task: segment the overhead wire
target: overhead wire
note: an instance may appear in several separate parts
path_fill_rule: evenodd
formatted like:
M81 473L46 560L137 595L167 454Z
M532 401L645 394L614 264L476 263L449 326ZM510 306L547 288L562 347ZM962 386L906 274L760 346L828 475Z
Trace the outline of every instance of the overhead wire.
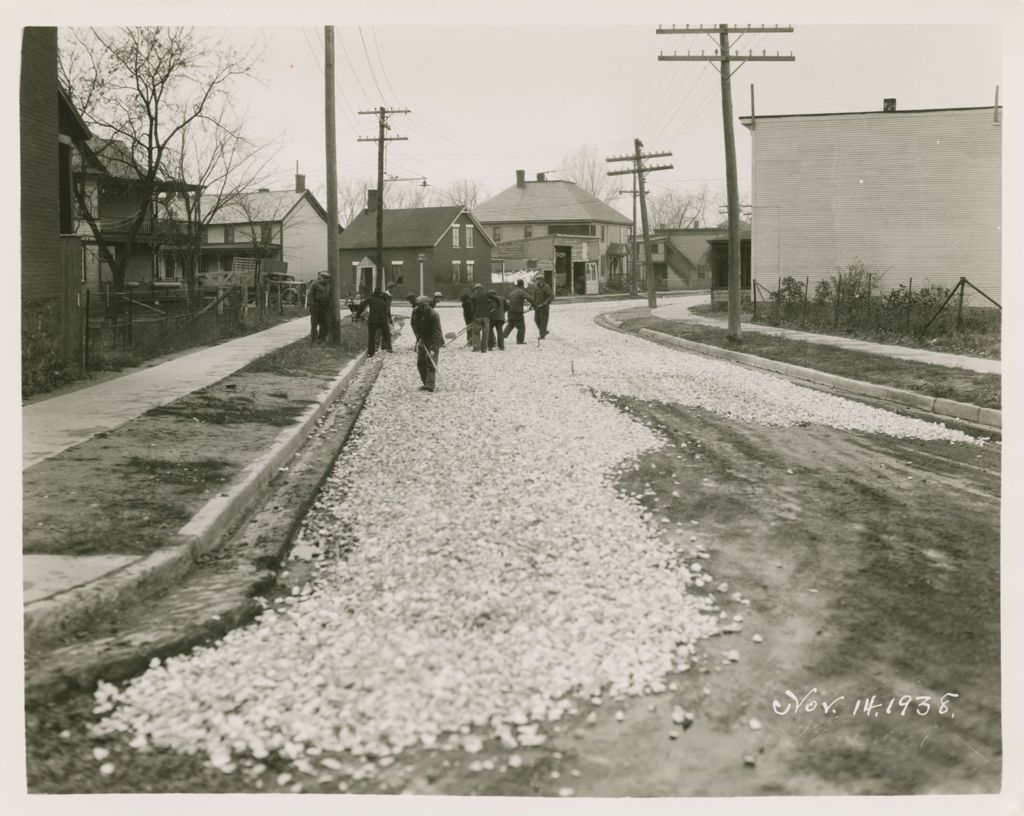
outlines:
M381 101L385 102L385 96L377 79L376 73L374 70L361 26L357 26L366 60L368 66L375 85L377 88Z

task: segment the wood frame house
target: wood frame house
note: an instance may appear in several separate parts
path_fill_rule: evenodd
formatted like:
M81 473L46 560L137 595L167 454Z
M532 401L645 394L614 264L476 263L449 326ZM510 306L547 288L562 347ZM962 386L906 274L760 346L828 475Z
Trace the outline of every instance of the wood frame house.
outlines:
M535 181L526 181L524 170L517 170L515 184L475 208L474 213L496 244L494 258L500 272L502 260L507 268L518 270L540 270L556 294L595 294L607 288L609 280L625 280L631 220L570 181L548 180L544 173L538 173Z

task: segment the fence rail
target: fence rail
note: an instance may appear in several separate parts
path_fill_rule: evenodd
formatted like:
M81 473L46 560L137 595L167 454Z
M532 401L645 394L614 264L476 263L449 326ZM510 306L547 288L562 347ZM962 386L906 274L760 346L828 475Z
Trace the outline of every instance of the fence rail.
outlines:
M751 290L753 317L756 322L822 330L840 333L877 332L919 337L955 333L998 334L1001 323L1001 305L964 276L952 287L915 284L913 278L883 290L880 275L862 267L853 266L829 279L819 281L812 293L810 277L800 280L789 277L780 277L772 281L752 280Z
M303 304L297 287L283 283L268 286L258 294L245 286L222 290L212 289L202 290L139 288L122 291L84 292L82 298L82 362L85 369L128 365L178 350L217 342L246 333L266 313L281 315L293 311L297 317L303 309Z

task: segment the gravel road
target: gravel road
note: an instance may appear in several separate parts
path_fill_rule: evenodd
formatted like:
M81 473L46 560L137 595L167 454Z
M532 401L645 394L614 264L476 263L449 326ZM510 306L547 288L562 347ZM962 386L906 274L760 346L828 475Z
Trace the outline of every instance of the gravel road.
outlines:
M226 773L264 774L269 757L286 759L292 767L277 784L338 771L357 779L391 764L403 750L420 745L479 752L484 740L497 738L506 749L543 744L546 724L576 712L577 700L659 691L667 674L685 669L698 641L718 631L720 620L713 595L687 592L694 582L710 580L698 563L685 564L657 533L658 518L642 507L642 494L623 495L612 487L618 472L636 457L667 442L607 401L608 394L700 407L737 421L778 426L818 425L909 438L975 443L963 433L815 391L746 368L669 349L600 328L591 320L607 303L556 306L548 339L539 344L530 325L527 344L484 355L470 353L460 338L441 353L438 392L421 393L409 334L400 337L327 484L306 522L298 543L321 551L309 582L291 597L275 600L254 625L232 632L216 645L155 665L122 689L103 683L97 692L98 734L123 733L139 751L153 745L202 756ZM455 310L442 310L445 331L457 330ZM692 519L691 547L700 548L699 519Z

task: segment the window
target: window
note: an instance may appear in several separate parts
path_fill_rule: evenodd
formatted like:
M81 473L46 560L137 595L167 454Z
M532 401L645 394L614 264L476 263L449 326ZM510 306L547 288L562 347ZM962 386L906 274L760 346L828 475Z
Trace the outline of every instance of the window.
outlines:
M399 284L403 283L403 261L390 261L390 271L388 277L391 282Z
M466 262L466 282L471 283L475 282L475 262L471 260Z
M224 243L234 243L235 240L234 235L234 227L230 225L226 225L224 228Z
M466 224L466 235L465 244L466 248L470 249L474 248L474 229L472 224Z
M606 225L600 225L600 239L602 242L606 242Z
M451 263L451 283L460 283L461 267L461 261L453 260Z
M524 238L528 239L533 237L533 230L532 225L524 225Z
M269 222L264 222L260 224L261 234L261 242L265 244L273 243L274 239L274 235L273 224Z
M497 243L501 242L501 226L493 226L492 229L492 240Z
M452 238L452 248L460 248L460 225L456 224L451 228Z

